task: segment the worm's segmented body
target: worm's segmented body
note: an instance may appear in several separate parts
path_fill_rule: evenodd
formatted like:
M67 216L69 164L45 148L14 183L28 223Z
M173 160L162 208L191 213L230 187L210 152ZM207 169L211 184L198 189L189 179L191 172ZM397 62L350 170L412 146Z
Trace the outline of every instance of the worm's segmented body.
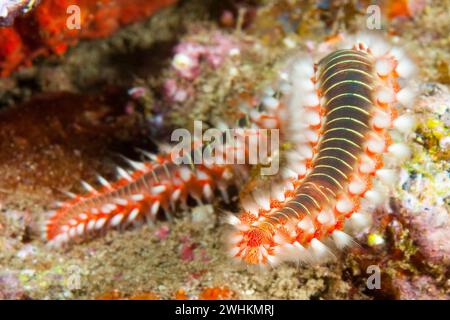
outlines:
M408 106L412 101L412 95L409 89L401 87L412 70L412 64L377 39L367 38L356 42L354 46L331 53L315 64L309 58L301 58L293 64L290 80L292 84L291 92L285 101L286 105L284 117L291 127L299 127L308 134L290 136L295 146L287 158L289 170L287 188L266 194L255 195L255 203L251 201L244 202L244 211L239 218L231 217L229 222L237 228L230 237L231 255L250 264L273 265L283 260L306 261L321 261L331 256L331 251L322 243L330 234L338 248L348 245L352 238L342 231L348 217L356 225L365 223L367 213L380 203L387 190L386 184L394 181L395 171L389 168L397 160L404 160L408 155L408 149L403 143L392 143L391 130L396 129L394 136L411 129L414 121L408 115L397 118L396 114L401 104ZM372 40L372 48L367 44Z

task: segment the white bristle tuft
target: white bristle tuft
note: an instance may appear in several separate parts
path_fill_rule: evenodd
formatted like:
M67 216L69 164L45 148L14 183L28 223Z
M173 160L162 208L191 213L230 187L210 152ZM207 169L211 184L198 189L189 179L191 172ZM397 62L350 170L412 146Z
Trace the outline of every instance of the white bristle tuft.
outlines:
M310 245L314 256L318 261L319 262L326 260L327 260L333 256L327 246L325 245L320 241L315 238L313 240L312 238Z
M218 121L215 126L218 130L222 131L226 131L225 130L229 129L229 126L223 121Z
M121 198L118 198L114 199L114 202L119 205L122 206L126 206L128 203L129 202L125 199Z
M166 191L166 186L164 185L158 185L154 186L151 190L151 193L154 195L156 195Z
M380 154L378 153L383 153L385 150L385 142L382 138L373 136L369 138L369 139L367 142L367 148L370 152Z
M268 254L267 256L267 260L268 264L269 264L273 267L277 266L280 262L280 260L276 257L272 255Z
M336 204L336 210L341 213L344 214L350 213L354 208L354 204L350 199L346 198L342 198L338 200Z
M384 58L376 61L375 65L375 69L377 73L381 76L386 76L392 72L394 66L392 61L388 59Z
M306 159L312 159L313 155L313 149L311 146L301 143L296 146L296 150L300 156Z
M106 218L102 218L98 220L97 220L95 224L95 229L98 230L102 229L106 222Z
M380 39L375 39L370 46L370 49L372 53L375 57L379 57L385 55L391 48L390 44Z
M321 122L321 118L319 113L311 111L312 112L307 112L305 115L305 120L308 125L315 126L319 125Z
M141 162L132 160L127 158L128 157L122 156L121 157L122 159L130 165L133 169L138 170L144 172L148 171L147 170L147 168L145 164Z
M145 157L153 161L156 161L158 159L157 155L154 154L150 152L137 148L135 149Z
M288 168L282 168L282 170L281 175L283 179L296 179L298 178L298 174L294 171Z
M292 244L288 243L284 243L284 244L277 246L274 249L274 254L284 261L289 261L293 254L293 248Z
M314 92L307 94L303 97L302 101L305 106L309 106L313 107L319 105L319 98L315 92Z
M151 206L151 212L150 212L153 217L156 215L160 207L160 203L161 202L157 201Z
M116 226L120 224L124 217L124 215L122 214L116 214L111 220L111 226L115 227Z
M395 101L396 96L393 90L389 88L384 88L383 86L383 88L379 90L376 94L376 98L379 102L384 103L391 103Z
M342 249L348 246L353 242L352 237L342 231L338 230L334 230L336 231L333 231L332 236L333 239L335 244L336 244L337 248Z
M365 199L372 205L378 206L379 205L383 202L384 198L384 197L383 193L377 190L373 189L366 191L363 198Z
M300 163L292 164L288 165L290 166L288 167L298 175L300 176L304 176L306 173L307 168L306 167L305 163L301 162Z
M358 178L355 178L350 182L348 187L351 194L358 195L362 194L365 191L366 185L364 181Z
M287 242L285 237L278 232L276 232L273 237L273 240L276 244L281 245L285 245Z
M205 184L203 187L203 194L207 199L211 199L213 195L213 192L211 186L209 184Z
M68 197L72 199L74 199L78 197L77 195L71 192L67 191L62 191L62 193L66 195Z
M258 213L259 208L258 204L249 197L246 197L241 200L241 204L245 211L249 212L254 215L257 215Z
M372 173L374 172L376 168L376 164L374 160L368 156L364 154L361 157L361 163L359 167L360 172L363 173L367 174Z
M243 223L241 221L239 218L232 214L228 214L226 218L226 222L231 225L236 226Z
M81 183L84 189L88 192L96 193L97 192L91 185L84 181L81 181Z
M319 132L317 131L312 130L308 130L305 132L305 136L308 142L315 143L317 143L319 139Z
M275 185L277 186L273 186L271 190L271 196L275 199L279 201L284 201L285 199L284 191L282 186L280 185Z
M111 189L111 185L110 184L106 179L99 175L98 174L97 179L101 185L109 189Z
M415 126L415 117L409 114L405 114L401 116L394 120L393 125L396 130L405 134L412 132Z
M236 257L236 255L240 252L240 248L238 247L234 247L229 250L229 255L232 257Z
M178 200L181 194L181 189L175 189L171 195L171 201L174 202Z
M414 74L416 70L414 63L407 58L402 58L399 62L396 68L396 71L401 78L407 79L414 75Z
M262 100L263 105L269 109L274 110L278 108L280 103L278 99L275 98L270 96L266 96L268 97L264 97Z
M405 58L405 54L404 50L398 47L393 47L390 51L390 55L391 55L398 61L399 61Z
M283 184L284 189L287 190L292 191L296 188L295 187L292 182L293 181L285 181Z
M62 242L62 236L61 234L57 236L48 242L47 245L51 248L57 248L61 246Z
M116 205L109 203L105 204L101 207L101 209L102 213L107 214L108 214L117 209Z
M264 88L262 92L266 95L271 97L272 96L276 95L275 94L275 91L273 87L269 86L265 88Z
M93 230L95 225L95 220L90 220L88 223L86 228L88 232Z
M303 79L297 83L305 92L313 92L315 89L315 84L309 79ZM317 98L317 95L316 96Z
M415 93L411 88L407 87L402 89L396 94L397 101L398 100L403 106L407 107L411 107L413 104L414 103L416 94Z
M69 241L69 237L67 233L64 233L60 235L60 239L61 243L64 243Z
M391 125L391 116L386 112L380 110L376 110L372 120L375 127L381 129L389 128Z
M303 57L303 58L296 62L293 67L293 73L292 77L293 79L298 78L308 78L308 79L314 75L314 69L313 64L314 66L312 59L309 57Z
M317 217L318 222L324 225L334 224L335 221L333 212L326 210L320 212Z
M132 181L132 177L129 175L127 171L120 167L117 167L117 172L119 176L131 182Z
M359 213L354 213L350 218L350 222L353 228L359 230L360 230L369 226L371 222L370 219L370 218L367 214Z
M301 229L306 232L310 233L314 233L315 229L314 230L314 225L310 217L306 216L297 224L297 227Z
M308 251L308 250L297 241L295 241L290 247L289 256L286 257L286 260L297 261L303 262L306 261L310 262L311 261L311 257Z
M201 170L197 170L197 179L200 180L209 180L209 176L206 172Z
M142 194L134 194L133 196L132 194L130 198L134 201L137 202L139 202L145 199L144 195Z
M191 178L192 174L192 171L185 167L181 167L183 168L180 168L179 173L181 178L184 182L188 182Z
M383 182L387 184L392 185L397 181L398 175L396 171L391 169L380 169L376 171L376 176Z
M130 222L134 221L137 217L139 213L139 209L135 208L130 212L130 213L127 219L128 222Z
M365 47L367 48L371 46L377 39L372 35L365 32L363 32L358 34L353 38L355 39L349 39L350 42L354 44L361 44Z
M243 237L240 233L236 233L236 234L230 236L228 240L228 243L232 245L235 245L241 241L242 241Z
M262 191L255 191L254 193L253 191L253 196L255 200L255 201L262 209L266 210L270 210L270 199L269 195Z
M290 80L290 76L288 72L284 69L278 72L279 81L280 80L285 83L285 82Z
M76 227L76 231L78 236L82 236L84 232L85 223L84 225L84 223L81 223Z

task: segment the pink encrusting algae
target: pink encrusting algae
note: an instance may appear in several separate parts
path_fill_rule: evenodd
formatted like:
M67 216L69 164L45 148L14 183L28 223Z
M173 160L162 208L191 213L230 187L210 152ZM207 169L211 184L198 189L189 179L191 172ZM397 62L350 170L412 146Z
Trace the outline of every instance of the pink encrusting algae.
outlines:
M288 143L292 148L280 151L283 161L277 184L266 192L258 190L240 200L244 209L239 216L229 215L228 222L235 227L229 238L230 252L233 257L248 264L275 265L282 261L323 261L334 255L323 242L331 236L337 248L344 248L352 241L345 229L356 229L367 224L370 212L381 202L389 191L389 185L395 181L397 164L409 156L409 150L405 143L407 135L414 126L414 120L406 111L414 100L414 94L407 85L414 71L414 65L399 48L393 48L373 35L359 35L342 45L343 49L337 50L319 60L314 57L303 56L292 59L282 72L276 88L266 89L258 107L243 111L246 123L240 134L240 143L232 147L233 152L249 153L246 137L255 132L251 129L279 129L282 141ZM179 165L171 150L161 155L147 155L150 159L145 162L128 161L132 170L118 169L119 177L117 182L111 183L100 177L101 188L97 189L83 182L87 193L83 195L69 194L72 199L59 204L59 208L51 215L45 226L45 239L57 246L74 240L78 241L112 227L122 228L148 220L154 221L160 211L164 211L170 220L172 211L191 197L199 202L212 200L217 190L227 200L227 187L235 182L242 166L220 162L230 149L226 144L223 153L215 154L211 163L193 164L192 159ZM195 77L196 69L187 68L186 78ZM205 147L195 144L194 150L203 152ZM268 156L273 160L279 156L277 152ZM219 129L228 128L220 123Z

